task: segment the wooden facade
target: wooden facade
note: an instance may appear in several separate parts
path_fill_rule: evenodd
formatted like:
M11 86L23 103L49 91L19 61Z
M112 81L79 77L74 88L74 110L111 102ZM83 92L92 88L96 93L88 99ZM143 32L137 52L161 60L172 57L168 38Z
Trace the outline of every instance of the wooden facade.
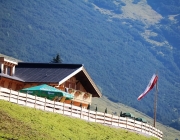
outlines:
M79 106L83 106L81 107L86 108L91 104L92 98L92 94L87 92L83 85L80 81L76 79L76 76L73 76L68 79L64 82L60 84L56 83L51 83L47 82L47 83L34 82L29 83L24 81L18 77L13 77L13 76L15 72L15 66L18 65L18 62L13 61L3 58L5 57L0 57L1 72L0 79L0 86L6 88L13 90L18 91L24 88L27 88L43 84L47 84L63 91L68 92L74 95L74 98L71 100L65 100L65 96L60 99L56 98L53 100L63 102L74 105ZM82 94L77 94L80 93ZM3 77L2 75L3 73ZM87 72L86 73L87 75Z

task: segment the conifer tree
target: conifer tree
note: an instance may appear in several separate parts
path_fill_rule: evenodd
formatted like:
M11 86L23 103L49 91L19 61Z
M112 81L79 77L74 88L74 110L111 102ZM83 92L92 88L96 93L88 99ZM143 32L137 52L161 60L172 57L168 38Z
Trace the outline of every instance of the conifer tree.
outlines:
M55 56L51 62L52 63L62 63L62 59L60 57L59 52L56 56L56 58Z

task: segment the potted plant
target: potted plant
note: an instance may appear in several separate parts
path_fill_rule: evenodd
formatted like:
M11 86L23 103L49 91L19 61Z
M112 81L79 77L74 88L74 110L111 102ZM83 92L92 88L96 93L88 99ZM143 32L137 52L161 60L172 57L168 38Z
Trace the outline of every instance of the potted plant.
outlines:
M91 94L86 92L84 95L84 98L89 98Z
M77 90L74 95L76 97L82 94L82 92L78 90Z
M71 88L69 88L68 91L68 93L73 93L75 91Z

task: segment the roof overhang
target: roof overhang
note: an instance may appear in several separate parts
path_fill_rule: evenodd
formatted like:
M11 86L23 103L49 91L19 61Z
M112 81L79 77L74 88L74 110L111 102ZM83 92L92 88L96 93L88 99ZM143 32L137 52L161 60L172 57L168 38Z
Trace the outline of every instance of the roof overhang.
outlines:
M60 81L59 80L59 85L63 83L69 79L74 76L81 71L82 71L83 67L84 66L81 67L66 77Z
M79 80L83 86L86 90L87 92L91 93L93 97L101 97L102 95L102 94L96 85L93 81L90 76L87 72L83 66L81 67L66 77L60 81L59 80L59 85L63 83L72 77L75 76L77 80Z
M5 57L0 57L0 62L2 63L6 63L4 62L9 63L16 65L19 64L17 62L9 59L3 58Z
M6 74L0 73L0 77L8 78L9 79L18 81L23 82L25 81L15 76L10 76Z

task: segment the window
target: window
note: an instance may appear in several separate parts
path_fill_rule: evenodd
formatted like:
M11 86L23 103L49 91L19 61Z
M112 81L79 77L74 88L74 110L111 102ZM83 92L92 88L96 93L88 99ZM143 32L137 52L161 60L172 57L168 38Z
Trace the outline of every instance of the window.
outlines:
M7 74L10 75L11 75L11 67L8 66L7 69Z
M10 66L4 65L4 68L3 73L9 75L11 75L11 72L12 68Z

